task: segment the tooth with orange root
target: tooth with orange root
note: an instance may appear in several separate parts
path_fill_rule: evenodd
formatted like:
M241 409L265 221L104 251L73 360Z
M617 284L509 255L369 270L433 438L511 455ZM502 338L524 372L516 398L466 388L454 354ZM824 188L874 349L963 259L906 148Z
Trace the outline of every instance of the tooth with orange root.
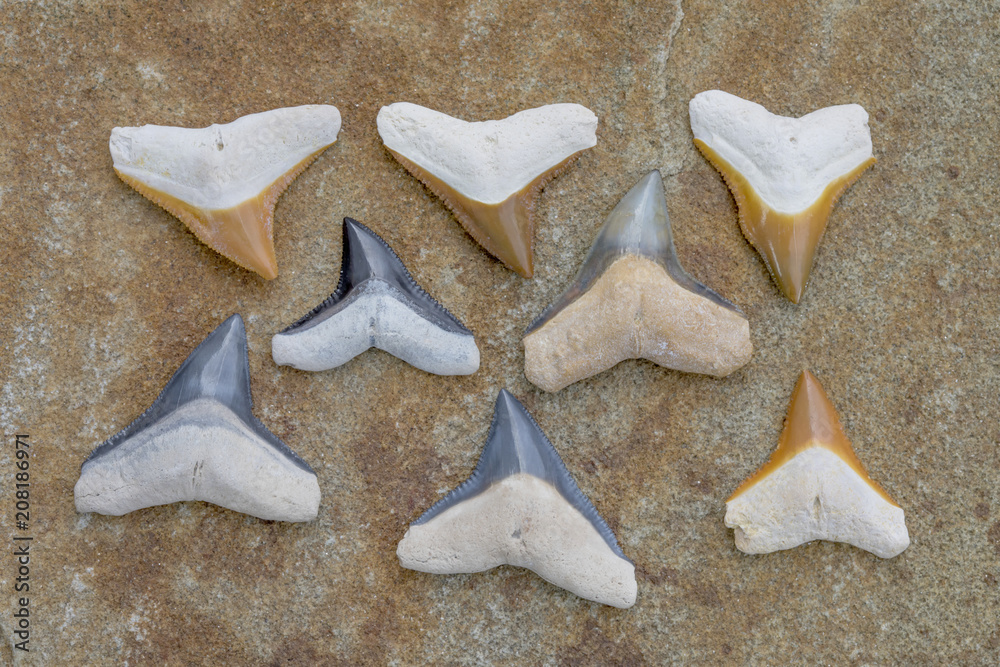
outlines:
M910 544L903 511L878 484L869 477L844 433L835 410L818 381L810 372L804 370L795 388L778 446L765 465L739 487L726 503L725 526L735 529L736 548L746 553L758 554L791 548L816 539L849 543L883 558L891 558L905 550Z
M278 276L273 240L273 213L277 199L289 184L324 150L336 141L341 124L339 111L330 105L307 105L263 112L242 117L228 124L196 129L166 126L116 127L111 133L110 146L115 170L122 180L146 197L180 219L205 244L236 263L270 280Z
M467 122L411 103L394 103L381 109L377 118L378 130L387 149L405 168L420 180L449 207L465 229L477 242L511 269L529 279L533 274L534 207L538 195L547 182L562 173L581 152L596 145L597 117L589 110L578 104L555 104L522 111L500 121Z
M746 238L759 252L782 293L794 303L799 302L805 289L818 245L836 198L874 162L867 112L857 104L827 107L798 118L773 115L762 106L721 91L713 90L697 94L688 105L695 144L724 178L738 205L741 228Z

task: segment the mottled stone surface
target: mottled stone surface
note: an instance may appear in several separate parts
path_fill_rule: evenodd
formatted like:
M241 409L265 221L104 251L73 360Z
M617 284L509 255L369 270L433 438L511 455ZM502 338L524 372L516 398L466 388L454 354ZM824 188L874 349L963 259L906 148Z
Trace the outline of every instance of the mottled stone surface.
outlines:
M995 664L1000 658L1000 401L997 170L1000 24L990 3L892 2L724 3L692 0L672 4L592 2L355 3L125 2L0 2L0 223L4 269L0 348L0 534L13 533L13 434L31 434L31 654L11 651L14 559L0 558L0 663L51 664L662 664ZM146 408L192 348L233 311L246 318L258 416L316 469L323 494L318 520L305 525L266 522L198 502L153 508L118 518L74 513L72 489L86 454ZM572 278L606 215L627 189L652 167L662 169L680 261L695 277L742 307L749 317L755 353L749 365L724 379L687 375L635 360L551 395L525 381L520 333ZM525 402L638 567L638 604L625 612L584 601L524 571L505 567L474 575L436 576L400 569L394 551L408 523L469 474L484 443L496 394L504 386ZM113 126L150 123L201 126L272 108L307 103L334 103L344 115L341 138L290 186L275 209L278 279L267 283L201 245L183 225L121 182L112 171L107 139ZM844 194L834 211L801 306L781 297L738 227L734 203L721 179L692 143L686 107L694 93L718 87L790 116L849 101L868 109L877 163ZM540 198L534 281L521 279L477 247L444 206L383 149L374 125L379 106L404 99L474 121L554 102L581 102L600 116L597 143ZM725 498L775 447L791 391L802 367L818 374L867 470L905 509L913 545L889 562L843 544L817 543L761 557L740 554L723 522ZM478 335L482 368L472 377L434 377L374 349L335 370L313 375L273 365L269 338L331 292L338 277L342 216L366 223L394 247L418 281Z

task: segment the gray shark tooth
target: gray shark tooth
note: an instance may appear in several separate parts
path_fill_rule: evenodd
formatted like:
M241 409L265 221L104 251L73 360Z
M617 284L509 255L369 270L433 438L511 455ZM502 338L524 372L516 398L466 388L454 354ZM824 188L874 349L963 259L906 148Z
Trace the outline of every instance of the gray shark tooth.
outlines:
M612 532L587 497L579 490L553 446L521 403L504 389L500 391L485 448L472 475L410 525L396 552L403 567L438 574L481 572L503 564L525 567L554 584L587 599L624 609L633 606L636 596L634 565L622 552Z
M643 358L675 370L725 376L748 362L752 351L747 318L739 308L687 274L677 259L660 173L654 169L635 185L611 212L574 281L565 292L532 323L524 335L526 379L548 391L557 391L572 383L604 371L626 359Z
M121 431L96 448L84 462L74 492L77 511L121 515L142 508L181 501L202 500L263 519L289 521L307 521L317 517L320 494L317 478L312 468L264 426L252 413L246 334L241 316L233 315L211 333L182 364L151 407Z
M305 316L272 338L272 352L275 363L309 371L327 370L339 366L372 347L381 349L424 371L440 375L468 375L479 369L480 357L472 332L421 288L413 279L397 255L383 239L362 224L346 217L343 224L343 257L340 281L335 292Z

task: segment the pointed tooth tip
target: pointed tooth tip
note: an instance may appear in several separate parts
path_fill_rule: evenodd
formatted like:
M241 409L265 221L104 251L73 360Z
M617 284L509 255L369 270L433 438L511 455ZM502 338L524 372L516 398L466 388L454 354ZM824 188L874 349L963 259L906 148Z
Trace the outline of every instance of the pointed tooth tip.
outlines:
M277 261L272 248L270 252L265 249L263 253L259 253L252 255L246 255L240 258L236 263L256 273L266 280L274 280L278 275L278 270Z
M810 277L813 264L813 258L793 257L789 258L783 263L779 260L775 261L757 249L781 294L794 304L798 305L803 296Z
M266 280L272 280L276 279L278 275L277 266L275 265L270 265L268 266L263 266L255 270Z
M242 317L239 313L234 313L221 324L224 325L230 325L231 328L237 329L241 331L245 334L245 323Z
M369 227L355 219L348 217L344 217L342 225L344 238L349 239L353 238L359 240L365 237L375 239L395 256L400 263L402 263L398 256L385 239Z
M650 191L663 193L663 184L662 177L658 169L653 169L640 178L632 188L631 188L621 200L627 200L642 194L644 195ZM657 200L653 198L654 203Z
M640 179L639 184L647 187L651 184L655 184L657 183L662 184L662 176L659 169L653 169Z
M245 347L247 339L245 323L243 319L239 313L234 313L208 333L199 345L193 350L189 356L194 355L198 348L211 338L221 337L225 337L234 332L237 336L237 342L242 341Z
M495 411L499 411L502 407L509 412L516 405L521 405L517 398L506 389L504 388L499 391L495 404Z

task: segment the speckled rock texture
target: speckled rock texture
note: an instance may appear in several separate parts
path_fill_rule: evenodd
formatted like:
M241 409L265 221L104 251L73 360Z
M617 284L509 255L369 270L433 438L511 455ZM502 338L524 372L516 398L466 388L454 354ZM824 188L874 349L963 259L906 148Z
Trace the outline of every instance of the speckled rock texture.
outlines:
M0 664L226 664L259 665L410 664L996 664L1000 657L1000 361L1000 225L996 201L1000 27L990 3L894 2L719 3L539 2L124 2L0 2L0 222L3 293L0 299L0 537L14 533L14 434L28 433L31 441L31 653L12 650L15 559L0 558ZM234 311L246 318L256 414L316 470L323 496L317 520L302 525L263 521L203 503L174 504L111 517L75 513L72 489L87 453L142 412L197 343ZM524 380L521 333L572 279L608 212L640 176L661 169L680 262L688 271L747 312L755 351L749 364L724 379L689 375L634 360L550 395ZM474 468L501 387L523 400L636 565L639 598L629 611L598 606L511 566L471 575L438 576L401 569L394 551L408 524ZM333 103L344 117L340 138L291 184L274 211L279 278L266 282L202 245L181 223L117 179L107 148L112 127L151 124L203 127L267 109ZM709 88L724 90L791 117L835 104L858 103L869 112L876 162L835 206L801 305L787 302L740 231L733 200L721 178L693 144L687 110L691 97ZM479 248L442 204L384 149L374 122L380 106L403 99L461 118L496 118L557 101L583 104L599 116L598 142L539 198L534 280L522 279ZM759 557L740 554L723 522L725 498L766 460L778 439L790 391L803 367L818 374L867 470L904 509L913 544L890 562L845 544L819 542ZM270 336L327 296L338 280L343 216L368 224L394 248L417 280L477 334L482 368L468 377L434 377L376 350L331 371L309 374L272 363Z

